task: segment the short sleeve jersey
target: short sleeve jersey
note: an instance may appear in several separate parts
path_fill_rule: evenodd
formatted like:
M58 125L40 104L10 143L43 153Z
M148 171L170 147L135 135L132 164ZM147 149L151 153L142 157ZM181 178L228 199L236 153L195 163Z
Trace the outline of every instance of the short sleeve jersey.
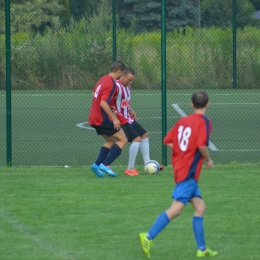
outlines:
M92 95L92 102L90 110L88 119L88 123L91 125L101 125L110 122L110 121L107 115L100 105L101 101L105 101L109 104L113 98L114 100L114 96L116 92L116 84L112 77L108 75L105 75L99 80L94 88Z
M184 117L178 120L174 127L167 134L164 140L165 144L173 143L172 158L172 162L174 174L174 181L177 183L181 182L187 179L192 178L196 181L198 181L200 174L204 158L202 156L199 150L199 147L208 146L209 144L209 138L212 128L212 124L210 120L201 114L192 114L192 115Z
M117 116L121 124L131 123L134 121L129 113L130 111L130 107L131 93L130 89L131 89L130 85L125 87L126 86L123 86L120 80L117 80L116 83L117 86L115 98L113 100L111 105L115 106Z

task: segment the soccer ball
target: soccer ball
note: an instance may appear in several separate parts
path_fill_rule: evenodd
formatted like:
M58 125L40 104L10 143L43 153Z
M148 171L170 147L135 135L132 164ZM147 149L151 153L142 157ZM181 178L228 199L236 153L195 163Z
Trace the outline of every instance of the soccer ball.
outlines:
M145 173L150 174L148 175L157 174L159 172L160 168L159 164L158 162L154 160L150 160L150 161L146 163L144 167Z

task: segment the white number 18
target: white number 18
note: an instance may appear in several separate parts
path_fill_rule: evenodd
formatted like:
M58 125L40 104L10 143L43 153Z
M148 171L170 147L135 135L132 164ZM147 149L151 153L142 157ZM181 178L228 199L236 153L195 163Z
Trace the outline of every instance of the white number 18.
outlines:
M181 126L178 129L178 138L179 146L182 151L186 151L187 149L188 144L189 142L189 138L191 134L191 128L189 127L183 128L185 127Z

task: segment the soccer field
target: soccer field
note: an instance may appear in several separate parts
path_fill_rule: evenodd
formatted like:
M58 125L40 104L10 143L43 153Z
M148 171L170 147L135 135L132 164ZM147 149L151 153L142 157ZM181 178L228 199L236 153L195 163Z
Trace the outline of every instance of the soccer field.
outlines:
M12 91L12 157L13 165L20 166L62 166L66 165L75 166L87 166L92 164L98 153L103 141L87 123L88 113L91 101L91 91ZM234 161L241 162L259 162L260 154L260 122L259 118L260 110L260 90L208 90L210 98L210 107L206 115L213 120L213 131L210 139L211 143L209 148L212 158L216 164L222 164ZM162 130L161 92L154 90L133 90L131 104L137 113L138 121L150 134L151 158L162 162ZM169 130L180 117L192 113L190 106L190 96L196 90L167 90L167 130ZM0 129L1 133L0 140L0 165L6 165L6 130L5 121L1 120ZM129 144L114 163L118 166L127 164ZM5 118L5 92L0 92L0 118ZM139 166L143 163L140 153L136 161ZM167 163L170 164L170 153L168 149Z
M9 260L138 260L146 259L142 253L138 238L139 232L146 232L160 213L169 207L172 201L171 192L174 187L172 177L172 167L167 167L157 175L145 175L142 166L138 168L141 176L131 177L123 175L124 167L117 167L118 178L108 178L100 179L95 177L88 167L68 168L40 167L22 168L0 167L0 179L1 183L0 196L0 259ZM260 205L259 200L259 165L241 164L232 163L224 166L216 166L209 170L203 169L200 181L200 190L207 206L204 222L207 245L220 253L215 259L222 260L258 260L260 255L259 238L260 229L259 220ZM188 204L181 216L171 222L154 241L154 245L151 250L151 259L158 260L196 260L196 246L192 231L192 207Z

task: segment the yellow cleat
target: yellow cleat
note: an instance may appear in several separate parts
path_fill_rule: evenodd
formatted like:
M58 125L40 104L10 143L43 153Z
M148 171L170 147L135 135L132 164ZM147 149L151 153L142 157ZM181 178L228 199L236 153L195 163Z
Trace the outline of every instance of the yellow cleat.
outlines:
M205 251L197 250L197 257L208 257L206 256L212 257L218 255L218 252L210 250L211 249L207 248L206 249Z
M140 241L141 245L144 255L148 258L150 258L150 249L152 245L152 240L149 240L147 237L148 233L140 233L139 236Z

